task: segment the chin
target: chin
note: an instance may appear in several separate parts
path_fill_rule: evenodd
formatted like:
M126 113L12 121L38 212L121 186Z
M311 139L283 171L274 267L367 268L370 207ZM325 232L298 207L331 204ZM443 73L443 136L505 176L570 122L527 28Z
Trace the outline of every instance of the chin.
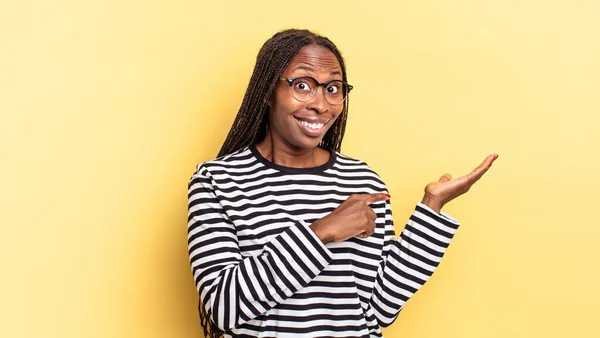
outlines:
M293 147L299 150L302 149L313 149L317 147L318 147L322 140L322 138L314 138L302 137L301 139L297 139L289 143L293 146Z

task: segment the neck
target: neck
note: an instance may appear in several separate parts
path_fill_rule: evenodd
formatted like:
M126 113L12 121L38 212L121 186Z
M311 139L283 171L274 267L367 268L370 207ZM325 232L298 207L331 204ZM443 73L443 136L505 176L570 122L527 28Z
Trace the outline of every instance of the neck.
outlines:
M329 159L330 154L326 151L318 147L306 149L295 148L286 144L283 140L279 140L273 137L271 133L267 132L264 140L255 145L256 147L263 157L278 165L294 168L308 168L317 167L326 163Z

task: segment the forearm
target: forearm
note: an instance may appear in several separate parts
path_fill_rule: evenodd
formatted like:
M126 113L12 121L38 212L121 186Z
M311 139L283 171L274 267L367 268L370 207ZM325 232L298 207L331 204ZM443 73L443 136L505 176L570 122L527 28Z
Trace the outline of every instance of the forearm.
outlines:
M446 215L441 215L423 205L419 204L410 218L399 239L393 242L381 269L379 270L370 304L378 320L380 326L385 327L391 324L408 300L430 277L439 264L459 225L457 221Z
M207 312L220 329L226 330L237 326L262 314L289 297L305 286L321 272L331 261L331 254L319 241L312 231L302 223L298 222L266 244L262 252L257 256L233 259L223 259L224 255L213 252L208 255L202 252L202 245L198 247L198 251L193 251L191 260L198 291ZM227 243L215 243L219 251L227 247Z
M193 275L201 302L212 319L222 330L230 329L263 313L290 296L307 284L328 265L332 258L331 253L308 227L308 225L300 221L294 222L283 232L269 239L259 254L249 257L244 257L239 245L236 228L225 211L214 191L214 182L206 169L199 166L190 181L188 188L188 248Z

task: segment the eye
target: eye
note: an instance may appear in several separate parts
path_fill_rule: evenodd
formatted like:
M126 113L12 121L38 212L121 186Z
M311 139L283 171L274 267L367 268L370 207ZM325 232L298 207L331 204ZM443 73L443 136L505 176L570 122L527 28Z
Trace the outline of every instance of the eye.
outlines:
M304 80L299 80L294 84L295 90L301 92L310 92L311 90L309 83Z
M340 86L337 84L332 84L327 87L327 93L330 94L337 94L339 92Z

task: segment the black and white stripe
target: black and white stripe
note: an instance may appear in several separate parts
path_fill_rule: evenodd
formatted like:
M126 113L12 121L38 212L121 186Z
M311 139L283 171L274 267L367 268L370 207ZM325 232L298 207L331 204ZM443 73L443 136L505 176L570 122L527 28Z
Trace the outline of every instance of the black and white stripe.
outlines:
M308 227L313 222L329 214L352 194L388 192L378 175L364 163L334 152L328 163L320 167L303 169L282 167L265 160L253 146L234 153L199 165L191 178L188 188L188 244L192 270L201 301L214 322L231 337L382 337L380 328L391 325L408 299L425 283L439 263L459 225L457 221L443 213L439 214L419 203L398 240L396 239L389 201L375 203L371 205L377 216L375 233L366 239L353 238L343 242L324 245Z

